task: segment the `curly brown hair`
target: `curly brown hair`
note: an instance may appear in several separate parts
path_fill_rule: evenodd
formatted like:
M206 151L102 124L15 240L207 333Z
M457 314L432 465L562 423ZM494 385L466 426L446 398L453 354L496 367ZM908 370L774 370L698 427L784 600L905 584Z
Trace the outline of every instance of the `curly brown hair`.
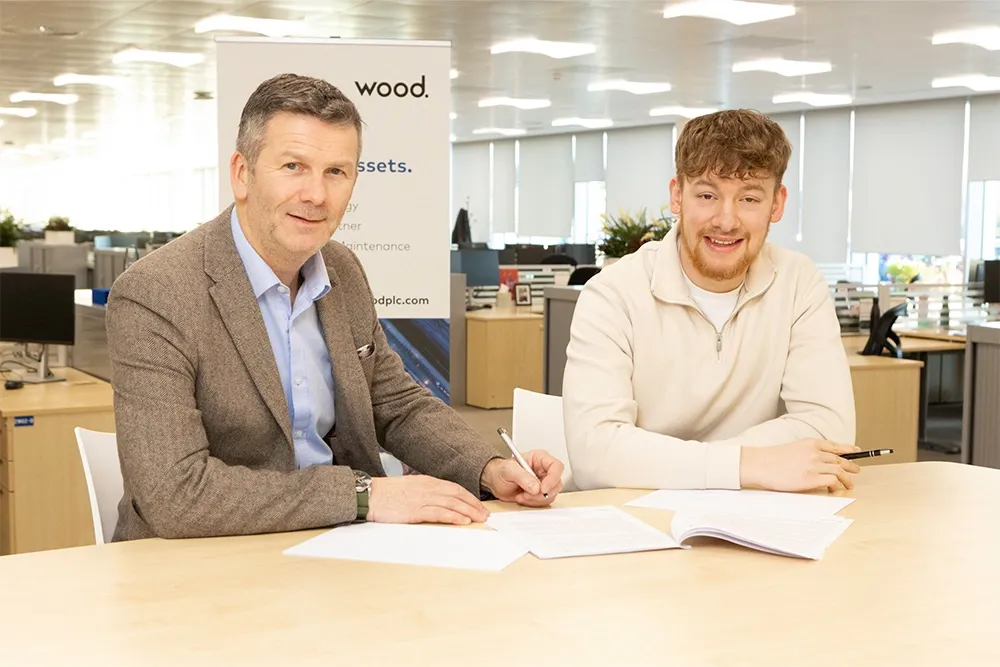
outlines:
M675 153L675 161L678 180L683 186L684 178L693 179L709 173L717 177L742 179L775 177L776 189L780 186L791 155L791 144L780 126L763 114L747 108L721 111L693 118L685 124L678 138Z

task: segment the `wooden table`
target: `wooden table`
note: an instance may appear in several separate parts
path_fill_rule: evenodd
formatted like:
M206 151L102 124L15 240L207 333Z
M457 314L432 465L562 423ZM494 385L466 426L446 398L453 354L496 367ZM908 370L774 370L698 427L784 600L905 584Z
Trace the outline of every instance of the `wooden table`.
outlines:
M527 664L716 667L939 665L983 666L1000 664L1000 649L994 626L1000 591L1000 524L994 513L1000 501L1000 470L932 462L866 468L857 478L856 501L840 514L856 520L818 562L769 555L707 538L697 541L691 549L544 561L528 555L497 574L282 556L282 550L314 535L316 531L248 537L166 541L156 539L0 558L0 629L0 665L226 665L372 665L508 667ZM555 506L620 505L644 492L617 490L562 495ZM626 508L630 513L665 531L671 512Z
M73 429L78 426L95 430L114 431L113 392L110 384L71 368L55 368L53 374L66 378L65 382L31 385L15 390L0 389L0 555L94 544L93 526L88 494Z
M538 392L542 391L543 373L543 316L527 307L516 308L510 307L471 311L466 314L467 338L467 363L466 404L483 408L510 408L513 404L513 392L516 387Z

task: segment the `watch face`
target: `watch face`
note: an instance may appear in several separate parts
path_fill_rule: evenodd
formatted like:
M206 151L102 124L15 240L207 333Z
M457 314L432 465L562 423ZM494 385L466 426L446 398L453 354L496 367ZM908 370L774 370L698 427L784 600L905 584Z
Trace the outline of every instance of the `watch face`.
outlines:
M370 487L372 479L371 476L364 472L360 471L354 471L355 482L356 488L356 492L360 492L367 491Z

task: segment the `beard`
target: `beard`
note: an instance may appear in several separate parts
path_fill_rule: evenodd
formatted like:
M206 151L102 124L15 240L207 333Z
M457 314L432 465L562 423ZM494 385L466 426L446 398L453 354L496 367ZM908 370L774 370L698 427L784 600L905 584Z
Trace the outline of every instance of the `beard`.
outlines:
M756 258L757 254L751 254L751 236L744 231L741 237L743 241L741 250L732 257L721 257L722 261L712 261L712 254L703 242L703 237L716 235L722 237L733 235L716 231L708 227L695 237L689 240L686 230L683 216L681 212L678 216L678 236L681 246L681 250L687 257L696 270L703 276L711 280L723 282L732 280L745 274ZM765 241L769 225L764 232Z

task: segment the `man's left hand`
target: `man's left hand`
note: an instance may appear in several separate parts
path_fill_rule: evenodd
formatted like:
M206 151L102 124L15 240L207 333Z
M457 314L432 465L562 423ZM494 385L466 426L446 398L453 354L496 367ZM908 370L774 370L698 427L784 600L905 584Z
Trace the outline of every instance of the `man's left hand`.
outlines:
M562 489L561 479L564 469L564 464L542 449L523 452L522 456L534 472L538 480L520 466L514 458L492 459L483 470L481 484L499 500L532 507L542 507L550 505Z

